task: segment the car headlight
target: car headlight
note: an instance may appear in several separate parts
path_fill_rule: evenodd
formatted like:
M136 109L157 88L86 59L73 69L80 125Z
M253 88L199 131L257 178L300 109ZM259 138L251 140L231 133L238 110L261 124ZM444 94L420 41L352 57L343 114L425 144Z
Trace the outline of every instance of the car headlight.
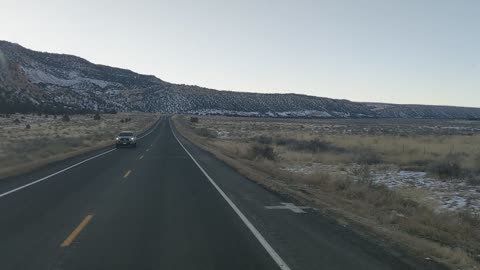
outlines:
M131 138L129 139L133 141L134 139L135 138Z
M121 138L117 137L116 136L116 140L119 140Z

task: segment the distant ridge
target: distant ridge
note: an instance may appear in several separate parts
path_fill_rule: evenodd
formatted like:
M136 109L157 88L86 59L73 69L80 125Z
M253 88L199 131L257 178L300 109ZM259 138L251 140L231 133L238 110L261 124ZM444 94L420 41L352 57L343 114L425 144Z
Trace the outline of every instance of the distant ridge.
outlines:
M445 106L384 104L380 103L357 102L296 94L263 94L215 90L194 86L168 83L154 76L139 74L129 70L94 64L77 56L39 52L27 49L19 45L5 41L0 41L0 113L25 112L77 113L99 111L103 112L130 111L203 114L268 117L307 117L330 118L420 118L443 119L480 119L480 108Z

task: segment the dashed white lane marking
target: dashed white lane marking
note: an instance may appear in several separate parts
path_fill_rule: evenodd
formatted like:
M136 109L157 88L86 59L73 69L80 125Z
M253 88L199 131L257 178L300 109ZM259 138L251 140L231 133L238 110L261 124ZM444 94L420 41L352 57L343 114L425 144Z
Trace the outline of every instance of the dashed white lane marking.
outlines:
M64 172L80 165L91 160L109 153L115 151L116 149L114 148L101 153L94 156L86 159L68 167L49 175L29 183L0 194L0 198L21 190L33 185L39 183ZM137 139L141 139L145 137L154 131L158 126L161 121L159 119L154 127L147 133Z
M147 148L146 151L147 152L151 149Z
M143 155L139 157L139 160L143 159L145 157Z
M311 207L301 206L297 206L292 203L281 203L281 205L277 206L265 206L266 209L284 209L289 210L295 213L305 213L307 212L303 210L305 209L309 209Z
M271 257L282 270L290 270L290 268L273 248L255 227L241 211L230 199L221 189L196 160L185 147L180 141L177 137L170 124L171 131L177 141L180 145L190 157L201 171L220 194L234 211L248 228L264 248Z

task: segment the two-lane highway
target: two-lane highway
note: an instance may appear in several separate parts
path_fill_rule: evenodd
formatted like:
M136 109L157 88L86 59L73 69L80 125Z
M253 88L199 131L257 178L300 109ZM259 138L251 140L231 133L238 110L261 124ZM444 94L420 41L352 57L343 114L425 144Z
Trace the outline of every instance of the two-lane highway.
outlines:
M267 253L241 222L212 186L206 182L196 166L174 138L167 121L163 120L155 131L141 140L137 149L119 149L73 168L46 180L0 198L0 269L278 269Z
M163 118L151 132L140 140L136 149L117 149L104 154L105 150L49 166L33 173L9 179L0 183L0 269L244 269L395 269L434 268L434 265L426 265L394 256L323 217L315 211L291 211L293 206L285 207L281 198L239 175L221 162L174 134L167 118Z

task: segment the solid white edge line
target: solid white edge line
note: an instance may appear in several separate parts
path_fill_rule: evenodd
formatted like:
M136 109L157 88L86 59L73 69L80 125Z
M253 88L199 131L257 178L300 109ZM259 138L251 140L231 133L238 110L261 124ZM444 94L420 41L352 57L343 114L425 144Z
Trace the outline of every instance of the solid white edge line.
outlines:
M0 194L0 198L1 198L7 195L23 189L30 186L48 179L54 176L73 168L98 157L109 153L116 150L117 149L112 149L107 151L106 151L94 156L79 162L75 164L61 170L49 175L29 183L11 190L7 192Z
M169 121L170 128L175 138L180 145L190 157L201 171L220 194L230 206L252 233L276 263L282 270L290 270L289 266L287 265L279 255L261 234L255 227L241 211L230 199L201 166L185 147L178 138L172 128L171 121Z
M86 159L68 167L49 175L29 183L0 194L0 198L1 198L17 191L19 191L30 186L48 179L54 176L64 172L80 165L91 160L116 150L115 148L114 148L101 153L94 156ZM138 139L141 139L153 132L158 126L160 122L161 119L159 119L156 124L148 133L143 135Z

